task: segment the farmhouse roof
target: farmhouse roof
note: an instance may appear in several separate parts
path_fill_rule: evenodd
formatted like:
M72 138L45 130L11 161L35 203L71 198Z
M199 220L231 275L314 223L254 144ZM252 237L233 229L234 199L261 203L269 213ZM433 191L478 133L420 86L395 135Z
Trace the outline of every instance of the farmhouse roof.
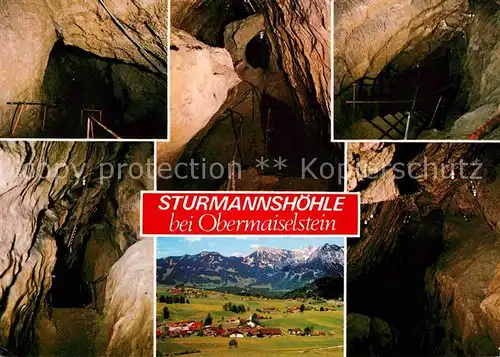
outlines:
M260 333L264 335L281 335L282 333L280 328L262 328L261 330L260 328Z

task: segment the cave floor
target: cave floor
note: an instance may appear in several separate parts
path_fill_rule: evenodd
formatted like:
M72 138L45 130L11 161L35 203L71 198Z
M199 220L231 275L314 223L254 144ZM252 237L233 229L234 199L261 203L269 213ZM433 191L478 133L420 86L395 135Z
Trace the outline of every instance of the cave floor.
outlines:
M54 341L40 341L44 351L43 357L47 356L56 357L96 357L100 355L98 346L97 339L99 328L102 318L95 310L87 308L53 308L52 313L52 319L55 324L58 338Z

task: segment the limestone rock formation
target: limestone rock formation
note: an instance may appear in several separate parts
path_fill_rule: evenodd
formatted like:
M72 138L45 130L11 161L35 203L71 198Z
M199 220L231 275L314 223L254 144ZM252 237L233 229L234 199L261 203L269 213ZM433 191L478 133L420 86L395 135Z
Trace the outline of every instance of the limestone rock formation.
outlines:
M347 316L347 327L349 331L347 342L348 354L356 355L357 354L369 354L371 350L372 352L383 354L385 349L391 346L395 339L388 324L383 320L379 318L371 318L362 314L352 313Z
M54 294L54 270L59 266L55 282L62 280L65 272L81 264L80 278L87 284L95 286L92 305L99 310L103 308L105 279L110 268L138 238L138 205L140 189L152 188L152 175L139 175L131 171L118 172L118 162L128 169L134 161L138 165L146 166L146 158L152 158L152 144L118 144L71 142L0 142L0 160L2 167L0 182L0 229L2 237L0 244L0 309L0 344L20 355L32 353L38 355L37 345L42 343L37 338L49 343L54 339L48 333L51 327L49 311ZM67 292L65 296L69 299L79 298Z
M493 206L498 205L498 145L451 144L441 143L422 146L396 145L394 159L406 157L408 173L412 175L414 181L399 182L397 186L406 189L394 200L362 205L362 234L360 240L353 240L348 250L348 288L350 292L349 314L361 312L367 315L380 317L389 323L394 339L387 346L402 355L407 351L427 355L461 355L469 356L494 355L500 342L498 325L500 237L497 225L498 216ZM367 325L362 318L353 319L359 322L353 326L353 337L357 342L358 351L350 351L353 355L365 355L374 341L373 336L364 334ZM360 297L376 288L377 296L368 300ZM396 301L406 301L403 310L395 309ZM381 336L374 340L381 342L386 339ZM370 186L361 185L362 192ZM390 331L381 325L381 331ZM374 146L374 154L380 148ZM361 144L355 143L357 150Z
M165 19L168 14L168 2L164 0L158 1L148 1L116 0L104 2L103 0L83 4L79 1L67 0L61 3L59 7L53 7L49 5L54 23L59 30L65 44L81 48L101 57L116 59L143 66L154 72L166 74L167 67L166 63L168 30ZM122 25L123 29L117 24L113 17Z
M106 353L108 357L119 356L140 357L153 355L153 334L154 284L153 280L154 272L154 240L146 239L136 243L130 247L110 271L106 289L105 323L109 332L109 341Z
M377 0L373 1L334 1L335 10L334 27L334 65L335 69L334 88L335 95L358 79L365 76L373 78L393 59L402 51L408 51L430 38L437 41L444 34L440 30L444 20L451 19L455 17L462 19L462 13L467 10L467 2L463 0L429 1L417 1L405 2Z
M168 5L167 1L137 1L121 0L86 2L71 0L41 3L28 0L19 0L2 3L2 9L0 31L5 48L2 52L2 69L0 79L0 84L4 89L0 95L0 136L10 136L11 122L15 107L6 105L10 101L33 101L40 100L40 88L51 50L58 39L62 39L66 45L75 46L101 57L136 65L165 79L166 67L168 30L166 24ZM15 136L30 137L40 129L38 118L40 108L31 107L24 113ZM109 11L105 10L103 3Z
M348 147L348 162L347 191L354 191L365 179L369 184L361 190L361 203L364 204L396 199L399 195L399 190L396 185L394 169L389 167L393 159L395 151L395 146L382 143L351 143Z
M286 75L290 85L294 88L296 100L306 121L314 119L328 120L330 113L330 94L331 80L330 55L331 51L330 44L331 2L326 0L302 0L298 1L284 0L277 1L271 0L244 2L247 9L247 18L242 20L241 12L234 8L234 3L228 0L214 1L190 0L173 0L172 5L172 22L173 26L186 31L207 44L214 45L216 33L220 32L229 23L240 20L244 23L249 21L254 23L260 15L254 14L264 14L267 32L275 48L282 70ZM228 27L225 32L234 32ZM249 17L252 13L257 18ZM233 16L233 21L229 20Z
M495 104L487 104L480 107L465 114L456 120L453 126L448 134L447 134L449 138L458 139L468 139L471 134L478 128L485 123L488 119L492 117L494 113L498 110L498 106Z
M500 343L500 331L498 327L500 324L500 265L497 265L496 272L494 278L490 280L487 292L485 295L486 296L481 302L480 307L483 314L488 325L487 330L492 331L491 334L492 339L498 346Z
M171 88L175 88L170 94L171 141L159 155L158 163L175 163L184 146L201 130L207 125L212 117L227 99L228 91L241 81L234 71L232 61L228 52L224 49L212 48L198 41L186 32L174 28L172 32L171 47Z
M25 1L2 1L2 6L0 26L0 34L4 47L1 52L2 69L0 73L0 85L3 89L0 93L0 136L5 137L9 136L11 120L15 107L5 104L10 101L17 101L32 100L39 97L39 93L50 52L57 39L56 33L49 9L42 3L24 0ZM28 136L30 132L34 132L40 124L26 120L20 124L18 134Z
M302 112L303 119L308 120L315 118L328 119L330 110L330 2L322 0L310 0L293 3L289 1L265 1L261 3L245 3L246 17L234 9L235 4L228 1L172 1L172 20L173 26L183 30L213 46L214 41L208 38L207 32L224 33L224 41L219 46L224 45L231 54L236 67L243 66L245 61L245 49L250 40L261 31L265 31L270 40L272 55L272 59L279 68L273 68L272 72L278 72L287 77L285 85L294 88L294 98ZM237 67L238 74L243 78L262 88L255 80L256 75L251 73L242 74ZM283 84L280 90L275 90L271 95L280 99L279 93L283 91Z
M234 63L246 62L246 57L245 53L247 44L262 31L266 31L266 24L264 15L260 14L256 14L242 20L232 22L225 27L224 32L224 48L230 53Z
M500 213L497 207L500 200L500 169L497 169L495 173L495 177L494 181L483 186L483 190L478 190L478 197L482 205L485 217L492 228L493 228L500 233Z
M386 123L379 118L390 118L411 108L393 101L410 100L412 96L418 96L414 118L410 126L410 137L427 139L475 139L471 134L489 120L500 105L499 52L500 35L498 31L500 12L498 5L487 1L446 0L416 1L407 2L369 1L335 1L334 61L335 71L334 83L336 131L338 135L356 139L381 137L383 132L375 126L387 130ZM351 116L348 101L354 98L350 89L354 83L359 85L353 90L357 100L374 100L383 102L360 103ZM499 137L500 133L494 124L478 138L492 140ZM393 130L391 137L400 137L402 132L397 133ZM395 86L399 77L402 83ZM419 124L419 115L423 123Z
M449 325L455 324L462 337L462 343L466 344L469 339L479 336L489 337L496 345L500 343L500 334L498 308L498 286L500 282L498 274L500 267L500 235L492 230L483 217L477 216L466 219L458 219L449 215L445 221L445 240L450 247L440 258L435 272L430 269L427 283L430 293L437 295L443 307L449 309ZM464 199L462 195L456 195L453 200L461 200L462 207ZM472 240L472 236L481 237ZM459 203L452 205L456 207Z
M472 110L491 103L500 106L500 76L499 72L500 64L500 36L498 29L500 18L500 9L492 4L485 8L480 8L475 12L470 24L468 31L469 38L466 58L464 64L465 70L468 75L468 81L464 85L471 85L469 99L468 100Z
M358 183L363 180L380 172L390 164L393 158L395 151L395 146L382 143L372 142L374 143L350 143L348 146L348 175L347 190L350 191L357 187Z
M464 61L464 72L467 74L463 84L464 89L469 91L468 103L470 110L456 121L447 136L454 139L463 139L468 137L471 133L482 125L496 113L500 113L500 35L498 29L500 18L500 8L492 16L487 9L479 8L471 22L468 31L469 38L466 57ZM486 135L483 139L494 140L500 138L500 131L496 130L493 134Z
M330 42L331 2L327 0L301 0L297 1L285 0L263 0L267 20L272 30L275 43L281 58L283 68L287 75L291 85L295 89L296 95L306 121L314 118L318 119L322 117L327 120L330 116L331 78L330 58L331 49ZM319 103L322 113L317 113Z

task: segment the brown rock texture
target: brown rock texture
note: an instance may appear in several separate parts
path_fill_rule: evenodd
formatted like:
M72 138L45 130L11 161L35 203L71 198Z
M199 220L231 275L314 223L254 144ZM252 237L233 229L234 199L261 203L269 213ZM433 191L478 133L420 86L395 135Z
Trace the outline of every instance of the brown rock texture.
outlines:
M476 172L477 165L473 165L474 161L473 155L474 145L463 143L444 143L440 144L428 144L423 152L413 159L409 164L409 171L421 187L433 197L434 202L439 203L457 187L464 184L468 177L480 176L481 172Z
M110 357L119 356L140 357L153 355L153 311L155 298L154 293L154 253L154 240L146 239L133 244L114 266L109 273L106 292L105 316L109 339L106 355Z
M447 136L452 139L466 139L474 131L500 110L500 34L498 29L500 18L500 9L490 10L480 8L475 13L471 21L467 32L468 40L467 54L463 66L463 70L467 75L462 86L469 91L468 103L470 107L469 112L457 119ZM482 138L488 140L497 140L500 136L500 130L497 129ZM489 7L495 7L492 3Z
M168 30L165 19L168 15L168 2L164 0L157 1L137 0L123 0L84 2L73 0L61 1L60 7L54 7L49 4L54 22L60 27L65 44L81 48L102 57L122 60L127 63L137 64L145 67L154 72L167 73L167 46ZM123 26L128 37L124 32L116 23L100 2L102 2L110 12ZM128 36L132 38L139 46L135 45Z
M500 235L492 231L483 216L475 216L471 220L459 219L449 216L445 221L445 240L456 249L450 249L441 256L434 274L431 280L428 284L431 292L438 295L442 306L447 308L452 317L450 325L454 324L460 332L464 345L471 337L480 336L489 336L497 346L500 342L499 314L498 313L500 277L498 273L500 268ZM463 201L452 206L456 208L459 204L463 205L464 197L460 194L453 199Z
M36 2L29 0L2 2L0 33L5 47L2 53L2 69L0 77L0 84L4 89L0 95L0 136L9 136L10 128L14 107L4 104L9 101L32 101L40 99L40 89L50 52L58 38L62 38L65 44L81 48L96 55L140 66L150 72L162 76L167 74L167 38L168 31L165 20L168 15L168 4L166 0L157 1L137 0L110 0L102 2L125 30L123 31L99 2L67 0ZM15 135L27 138L40 127L37 117L39 109L32 107L26 112Z
M348 146L348 156L347 190L350 191L356 190L361 182L365 180L370 182L362 189L360 198L362 204L379 202L396 199L399 195L399 190L396 185L396 178L394 170L390 165L393 159L395 151L395 146L389 144L373 142L374 143L350 143Z
M246 61L245 54L246 46L250 41L253 38L259 34L259 32L267 30L266 24L266 20L263 14L256 14L242 20L233 22L226 26L224 32L224 48L230 53L234 63Z
M500 345L500 276L500 264L498 264L496 269L496 273L494 278L490 281L486 295L486 296L482 301L480 305L481 310L486 319L489 331L493 341L498 345Z
M342 88L350 85L356 80L365 76L374 77L398 54L403 51L408 51L431 38L438 40L435 35L442 35L439 29L445 19L461 16L467 9L467 2L463 0L397 1L369 0L358 1L334 1L335 14L334 21L334 91L337 95Z
M348 173L347 190L352 191L357 190L361 192L362 204L379 202L398 198L400 192L395 181L407 178L414 179L422 189L426 191L436 203L441 202L449 192L459 185L463 184L466 177L484 175L484 168L474 164L473 152L474 146L470 144L451 143L433 144L426 145L422 152L408 162L393 162L397 147L392 144L374 142L372 143L350 143L348 147ZM363 187L357 188L363 180L369 180ZM404 146L399 149L405 150ZM476 168L480 169L476 173Z
M0 36L3 47L0 53L1 58L0 85L2 89L0 93L0 137L10 136L10 124L15 107L6 105L8 101L27 100L32 100L39 97L39 93L50 52L57 39L57 36L50 12L46 5L39 2L25 0L21 1L2 1L0 15ZM22 121L18 134L25 135L35 130L39 124L26 119ZM30 110L24 115L35 116L35 112Z
M19 354L35 353L37 341L31 336L49 336L42 329L47 329L51 326L46 308L48 303L47 295L52 285L52 276L56 258L56 251L64 244L67 254L60 257L69 267L78 255L83 255L83 274L89 283L95 279L105 277L110 268L129 246L137 241L139 220L137 211L140 189L152 188L152 176L137 176L132 172L124 170L118 180L118 171L104 173L103 167L112 167L117 170L118 164L131 166L132 160L139 161L145 166L144 160L152 155L152 144L117 144L78 142L0 142L0 160L2 167L0 183L0 275L0 306L2 313L0 319L0 344ZM97 286L98 309L103 307L104 286ZM102 206L103 222L96 222L94 213ZM106 209L106 202L112 204Z
M20 344L28 339L30 327L39 310L45 303L45 297L51 285L51 272L55 264L56 244L53 235L53 225L58 218L55 213L47 210L50 198L62 193L65 183L53 176L42 180L44 169L41 160L46 160L49 165L68 162L79 166L83 163L82 157L74 156L69 158L74 146L68 143L30 143L0 142L0 160L2 164L1 197L0 211L2 236L0 247L1 296L3 304L0 322L0 340L3 346L9 343ZM81 143L80 148L86 150L87 144ZM69 176L67 180L75 178Z
M408 161L407 166L419 188L411 194L402 194L394 200L364 205L362 209L362 237L348 248L348 281L355 286L356 294L363 294L360 284L383 274L391 275L391 270L402 270L401 276L394 274L403 291L407 275L419 270L422 277L414 286L426 294L422 299L418 299L423 306L424 324L419 328L413 326L404 333L411 335L417 331L417 340L421 341L423 348L436 348L441 355L462 353L467 356L490 355L493 347L499 345L500 261L500 237L497 225L498 215L495 208L498 204L498 162L494 146L490 157L488 146L456 143L439 143L420 148L421 152ZM380 301L375 308L386 314L393 307ZM445 336L432 340L437 327L446 331ZM404 147L396 146L395 158L399 156ZM415 264L403 262L416 256ZM392 324L401 324L394 316L390 319ZM372 308L368 302L363 308ZM356 142L358 151L361 144ZM374 143L373 151L378 150ZM460 168L460 161L465 164ZM360 305L360 299L355 302Z
M499 212L498 207L500 200L500 169L497 169L495 173L495 180L492 182L482 186L483 190L478 190L478 197L482 207L485 217L490 225L492 227L498 232L500 232L500 210Z
M399 195L399 190L396 185L396 177L395 173L393 169L389 169L381 176L376 178L368 184L368 186L361 193L360 198L361 204L374 203L383 201L396 199Z
M331 2L327 0L300 0L296 1L288 0L264 0L263 4L269 26L273 33L272 38L276 44L277 50L281 57L282 66L287 75L289 82L296 92L296 96L306 121L315 118L330 117L331 109L330 99L331 95L331 49L330 44ZM316 112L318 104L321 109L321 113Z
M395 151L395 145L373 142L371 143L350 143L348 146L348 163L347 191L352 191L357 187L359 182L380 172L390 164L393 158Z
M230 89L237 85L240 81L233 68L233 64L229 53L223 49L210 47L197 40L186 32L174 28L172 32L171 47L171 84L170 103L171 141L163 146L158 152L158 163L167 163L174 164L187 143L201 130L208 124L210 120L226 100Z

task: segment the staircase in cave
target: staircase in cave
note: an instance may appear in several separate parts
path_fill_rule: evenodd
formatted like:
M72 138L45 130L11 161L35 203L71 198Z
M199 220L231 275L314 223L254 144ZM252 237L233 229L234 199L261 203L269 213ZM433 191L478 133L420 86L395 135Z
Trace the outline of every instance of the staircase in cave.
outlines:
M404 139L405 135L406 125L409 112L397 112L393 114L379 115L371 119L363 119L356 122L352 128L353 138L362 139L390 139L395 140L400 139ZM427 116L425 113L418 111L414 111L411 116L410 121L410 125L408 135L408 139L415 139L428 125Z
M55 325L57 338L56 336L55 340L47 336L41 338L40 345L40 357L74 357L78 356L93 357L103 356L106 343L105 339L99 337L99 329L102 318L95 310L88 308L54 308L52 311L52 320Z

